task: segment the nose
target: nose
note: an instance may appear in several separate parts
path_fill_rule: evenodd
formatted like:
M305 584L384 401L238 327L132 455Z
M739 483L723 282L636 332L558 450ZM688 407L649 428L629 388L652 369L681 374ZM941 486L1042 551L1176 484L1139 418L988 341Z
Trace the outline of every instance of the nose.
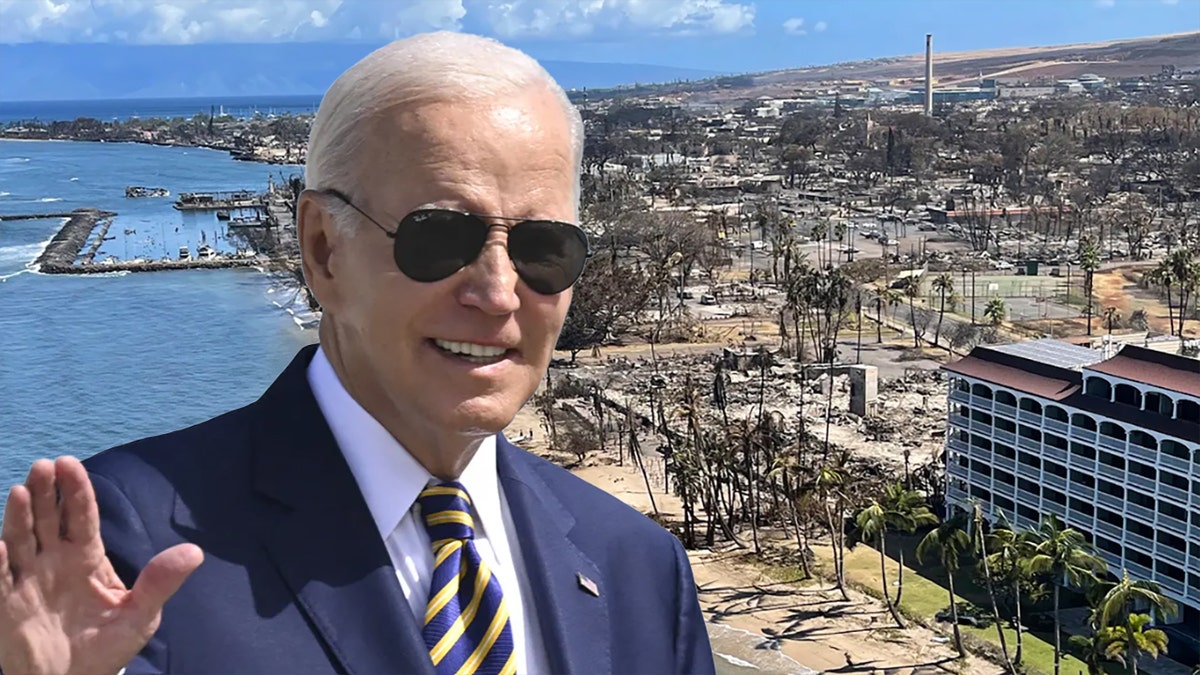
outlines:
M459 300L461 304L477 308L490 315L503 316L514 312L521 306L517 288L519 277L507 251L507 228L497 224L490 230L480 255L466 268L467 277L459 290Z

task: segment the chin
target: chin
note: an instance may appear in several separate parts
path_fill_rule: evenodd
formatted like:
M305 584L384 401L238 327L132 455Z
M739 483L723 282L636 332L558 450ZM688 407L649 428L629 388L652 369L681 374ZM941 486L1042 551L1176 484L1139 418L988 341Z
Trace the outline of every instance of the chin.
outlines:
M497 400L492 397L479 397L465 400L454 406L447 422L450 427L471 435L492 435L500 432L509 426L520 409L521 405L513 403L512 399L506 400Z

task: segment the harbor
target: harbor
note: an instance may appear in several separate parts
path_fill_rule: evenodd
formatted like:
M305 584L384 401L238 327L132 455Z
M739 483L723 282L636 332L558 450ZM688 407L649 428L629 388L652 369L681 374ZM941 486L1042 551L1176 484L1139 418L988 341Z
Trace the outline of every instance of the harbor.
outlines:
M167 242L167 225L161 222L158 227L162 234L163 257L153 259L142 256L131 258L104 254L104 244L116 240L117 236L108 236L118 212L96 208L81 208L66 212L26 213L0 216L0 221L12 221L62 218L66 220L34 262L36 269L45 274L74 275L181 270L247 268L284 263L298 252L288 183L277 183L271 180L267 192L259 194L249 190L201 193L182 193L174 208L181 211L205 211L221 209L214 220L221 228L212 233L211 243L207 231L200 231L200 243L193 249L187 245L179 245L177 255L171 257ZM253 215L231 217L225 209L253 211ZM218 241L233 241L236 246L233 250L218 250ZM137 229L123 229L126 249ZM152 238L140 243L158 241Z

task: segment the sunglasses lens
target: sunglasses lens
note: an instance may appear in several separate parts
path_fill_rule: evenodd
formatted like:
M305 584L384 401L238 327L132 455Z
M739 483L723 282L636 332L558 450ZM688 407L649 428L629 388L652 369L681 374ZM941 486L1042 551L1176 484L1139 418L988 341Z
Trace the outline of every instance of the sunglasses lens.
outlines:
M474 217L450 211L425 210L411 213L401 221L394 239L394 258L399 269L408 277L418 282L434 282L448 277L472 262L479 254L487 235L487 226Z
M539 293L549 295L563 292L577 281L583 270L587 256L587 242L581 230L568 224L549 221L526 221L515 227L509 233L508 246L510 255L522 280L533 290Z

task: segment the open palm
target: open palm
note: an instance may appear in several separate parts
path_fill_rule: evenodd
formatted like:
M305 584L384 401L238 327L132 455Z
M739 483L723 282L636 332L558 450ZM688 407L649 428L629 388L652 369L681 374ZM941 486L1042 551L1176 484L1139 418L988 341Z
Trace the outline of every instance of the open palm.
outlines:
M63 457L54 462L42 459L34 463L24 484L13 487L8 497L0 544L0 668L7 675L115 674L134 658L157 630L163 605L204 559L197 546L182 544L159 553L146 566L131 589L127 589L106 557L100 536L98 508L90 480L82 464L72 457Z

